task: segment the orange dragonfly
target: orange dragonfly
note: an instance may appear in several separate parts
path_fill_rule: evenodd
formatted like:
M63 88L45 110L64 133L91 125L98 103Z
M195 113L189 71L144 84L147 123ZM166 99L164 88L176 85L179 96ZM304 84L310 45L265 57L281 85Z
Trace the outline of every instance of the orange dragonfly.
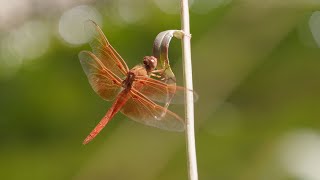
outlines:
M119 111L131 119L146 125L172 131L184 131L185 127L184 120L180 117L166 108L154 103L157 102L162 103L179 101L183 103L185 88L174 85L167 84L151 77L159 78L159 74L164 70L155 70L157 63L157 59L152 56L144 56L143 63L138 65L129 70L125 62L108 41L99 26L94 21L88 21L85 28L89 28L92 39L90 43L92 51L80 51L79 58L84 71L94 91L105 100L109 101L114 100L112 107L108 110L106 114L98 124L86 138L82 144L88 144L106 125ZM171 100L174 95L175 98Z

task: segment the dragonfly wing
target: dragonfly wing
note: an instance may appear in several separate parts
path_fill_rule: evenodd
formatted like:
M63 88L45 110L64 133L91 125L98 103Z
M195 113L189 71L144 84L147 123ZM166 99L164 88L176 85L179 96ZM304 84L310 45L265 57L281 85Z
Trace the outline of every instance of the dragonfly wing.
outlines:
M153 102L136 90L132 89L131 88L130 94L130 98L126 103L121 110L121 112L133 120L149 126L151 126L166 130L173 131L184 131L185 127L184 120L174 113L168 110L163 107L158 105Z
M90 84L95 92L104 99L108 101L112 100L118 95L122 88L121 87L121 79L114 74L107 68L104 65L98 57L97 57L92 53L88 51L81 51L79 54L79 58L84 71L86 74Z
M121 78L125 78L129 70L124 60L123 59L116 51L111 45L108 41L100 27L93 21L89 19L86 23L85 28L91 38L90 45L94 54L99 58L106 68L110 69L116 75Z
M135 81L134 86L137 90L150 99L157 102L162 103L182 104L186 101L184 99L186 91L187 92L192 92L194 95L194 101L195 103L198 99L198 94L193 91L180 86L176 86L175 84L167 84L158 80L146 77L137 77Z

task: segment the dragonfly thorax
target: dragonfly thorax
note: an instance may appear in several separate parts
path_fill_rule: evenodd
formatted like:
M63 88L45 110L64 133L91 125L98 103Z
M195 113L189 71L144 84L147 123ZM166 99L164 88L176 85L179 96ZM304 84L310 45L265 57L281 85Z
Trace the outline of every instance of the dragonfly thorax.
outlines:
M129 71L127 75L126 79L123 80L122 85L125 89L131 89L132 85L136 75L135 74L134 72L130 71Z

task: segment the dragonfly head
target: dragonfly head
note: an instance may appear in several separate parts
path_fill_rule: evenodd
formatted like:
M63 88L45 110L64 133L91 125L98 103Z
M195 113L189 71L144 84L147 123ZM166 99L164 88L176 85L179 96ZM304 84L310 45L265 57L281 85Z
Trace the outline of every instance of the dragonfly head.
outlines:
M156 58L153 56L145 56L143 59L143 63L147 71L150 72L154 70L156 68L157 64L157 58Z

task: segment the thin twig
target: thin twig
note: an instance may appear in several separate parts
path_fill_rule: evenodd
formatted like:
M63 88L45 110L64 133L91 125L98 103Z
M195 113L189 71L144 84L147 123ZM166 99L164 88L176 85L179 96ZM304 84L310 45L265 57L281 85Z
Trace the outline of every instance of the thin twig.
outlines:
M198 178L197 164L196 155L195 134L194 129L194 108L193 95L192 91L187 91L185 96L186 106L185 110L186 118L186 140L188 159L188 170L189 180L197 180ZM181 0L181 21L182 29L185 34L182 40L182 51L184 71L184 82L187 89L193 90L192 72L191 55L190 37L191 38L190 32L189 15L189 11L188 0Z

